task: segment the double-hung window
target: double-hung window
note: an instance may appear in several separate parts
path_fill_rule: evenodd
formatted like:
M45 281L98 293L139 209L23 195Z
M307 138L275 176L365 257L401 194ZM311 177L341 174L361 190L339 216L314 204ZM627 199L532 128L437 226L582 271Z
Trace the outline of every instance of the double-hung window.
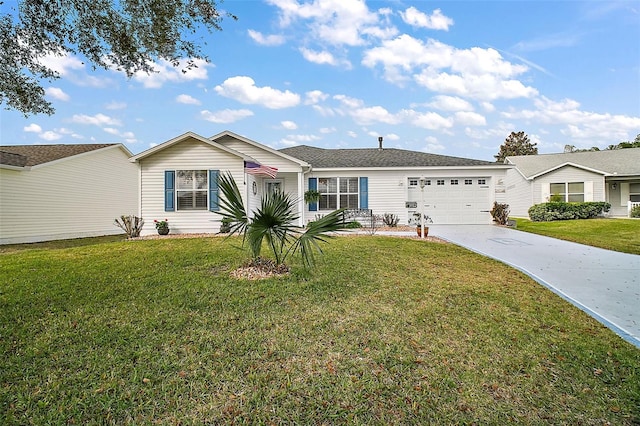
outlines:
M320 192L320 198L318 204L320 210L333 210L341 208L346 208L355 209L359 208L359 179L356 177L341 177L337 178L318 178L318 192Z
M550 183L550 191L552 195L556 195L560 196L563 201L568 202L583 202L585 198L584 195L584 182L566 182L562 183Z
M209 187L207 170L176 170L176 176L177 210L206 210L209 208L208 197Z

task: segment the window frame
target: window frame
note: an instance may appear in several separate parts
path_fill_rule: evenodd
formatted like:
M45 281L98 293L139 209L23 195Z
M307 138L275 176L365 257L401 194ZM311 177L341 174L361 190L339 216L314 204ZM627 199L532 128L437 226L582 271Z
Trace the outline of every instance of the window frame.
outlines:
M178 170L178 168L175 172L175 209L177 212L194 211L205 211L209 210L209 192L210 188L209 175L209 171L206 169L190 169ZM181 174L186 172L191 172L192 187L189 189L181 188ZM191 193L192 207L190 208L185 208L181 206L180 199L180 193ZM205 183L204 188L197 188L198 184L197 172L203 173L205 178ZM198 195L202 196L204 193L204 205L199 207L197 204L198 200Z
M321 194L318 203L318 211L333 211L341 208L356 209L360 208L361 199L360 182L360 177L354 176L336 176L332 177L317 177L317 191ZM349 206L349 198L355 196L356 202L355 206ZM350 180L353 180L352 184L355 185L356 192L349 191ZM341 191L341 186L345 180L347 180L346 186L346 191ZM343 197L347 196L346 206L343 206ZM335 191L332 191L333 182L335 182Z
M551 190L553 185L563 185L563 192L557 194L562 196L564 202L584 202L585 198L585 182L553 182L549 184L549 189L550 197L557 193ZM582 191L580 192L574 191L570 192L571 185L582 185ZM581 200L577 200L575 196L581 196Z

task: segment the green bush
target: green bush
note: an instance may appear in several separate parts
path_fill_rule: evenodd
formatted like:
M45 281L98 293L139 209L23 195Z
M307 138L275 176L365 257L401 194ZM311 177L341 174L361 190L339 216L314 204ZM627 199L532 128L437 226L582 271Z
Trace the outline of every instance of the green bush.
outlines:
M635 218L640 218L640 205L633 207L630 212L630 217Z
M360 222L356 221L352 221L347 223L345 228L349 229L353 229L362 228L362 224Z
M599 217L603 212L608 212L611 206L608 202L575 202L571 203L563 202L549 202L535 205L529 208L528 213L531 220L536 222L545 221L581 219L587 219Z

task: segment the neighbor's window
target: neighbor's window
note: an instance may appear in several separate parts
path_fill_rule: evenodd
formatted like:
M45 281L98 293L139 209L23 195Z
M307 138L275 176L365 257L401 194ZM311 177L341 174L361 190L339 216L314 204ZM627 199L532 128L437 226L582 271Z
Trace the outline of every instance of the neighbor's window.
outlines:
M584 182L566 182L564 183L550 183L550 193L553 195L559 195L562 200L566 202L584 202Z
M177 210L208 210L208 174L207 170L177 170L176 175Z
M359 208L359 179L356 177L349 177L347 178L342 177L338 178L318 178L318 190L320 193L320 198L318 204L320 210L335 210L339 208Z

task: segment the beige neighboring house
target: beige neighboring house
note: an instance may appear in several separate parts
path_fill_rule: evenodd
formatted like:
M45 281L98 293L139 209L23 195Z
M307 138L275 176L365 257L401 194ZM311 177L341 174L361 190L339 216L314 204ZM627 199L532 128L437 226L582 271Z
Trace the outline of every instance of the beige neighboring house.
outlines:
M124 214L137 214L139 197L137 192L138 166L128 161L132 154L121 144L56 144L52 145L30 145L0 146L0 244L26 243L62 239L118 234L123 231L113 225L114 219Z
M379 215L390 213L398 215L401 223L407 223L423 204L425 213L431 216L434 223L489 224L493 222L489 212L494 201L505 202L503 182L506 170L511 166L491 162L382 147L382 140L372 148L350 149L326 149L307 146L299 146L277 150L227 130L209 138L188 132L132 157L131 161L140 165L140 214L145 220L144 235L157 233L152 221L167 219L172 233L216 233L220 227L217 180L220 173L231 172L243 197L247 211L251 212L257 207L262 196L272 191L279 190L292 194L298 201L299 226L339 208L368 211ZM304 192L313 188L321 193L318 203L304 204ZM256 172L247 165L256 165L278 171L272 175ZM419 180L422 176L427 183L420 191Z
M610 150L506 157L505 162L515 167L508 170L505 182L506 186L507 202L510 206L512 216L521 217L528 217L528 209L533 205L549 201L551 195L558 194L566 201L605 201L611 204L610 217L627 217L632 206L640 204L640 148L627 148L629 149Z

